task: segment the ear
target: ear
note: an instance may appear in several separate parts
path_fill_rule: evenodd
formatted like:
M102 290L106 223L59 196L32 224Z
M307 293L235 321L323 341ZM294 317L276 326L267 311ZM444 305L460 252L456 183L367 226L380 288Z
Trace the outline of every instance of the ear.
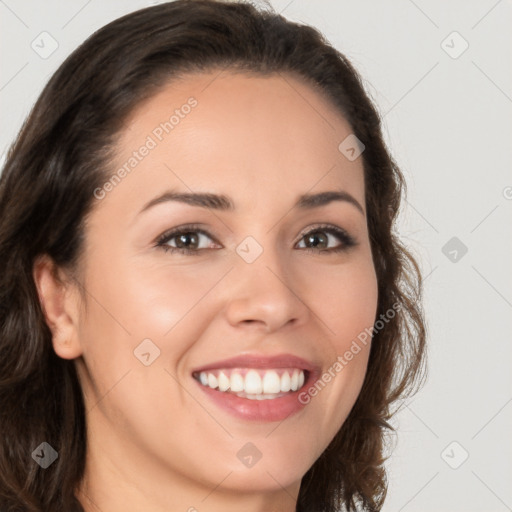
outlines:
M33 267L33 276L38 293L40 303L45 316L46 322L52 333L52 342L55 353L63 359L73 359L79 357L82 353L82 348L80 344L78 335L79 303L77 299L79 295L76 285L65 279L64 272L56 266L52 259L47 254L37 257Z

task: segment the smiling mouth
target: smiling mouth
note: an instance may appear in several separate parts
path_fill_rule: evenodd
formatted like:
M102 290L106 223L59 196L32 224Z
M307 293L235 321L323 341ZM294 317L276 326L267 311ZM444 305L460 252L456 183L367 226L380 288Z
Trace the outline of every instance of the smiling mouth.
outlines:
M270 369L254 368L227 368L223 369L215 369L192 373L193 377L204 387L221 392L252 400L271 400L295 393L303 387L309 376L309 371L298 368L274 368Z

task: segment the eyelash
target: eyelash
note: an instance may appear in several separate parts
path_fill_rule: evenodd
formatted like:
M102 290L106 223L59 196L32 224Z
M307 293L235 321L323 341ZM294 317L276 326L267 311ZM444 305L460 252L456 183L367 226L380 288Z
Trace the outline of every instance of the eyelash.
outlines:
M192 249L172 247L166 244L171 240L183 234L196 233L202 234L215 241L213 237L208 233L195 224L190 224L165 232L156 240L156 246L162 249L166 252L175 253L179 253L185 255L199 255L204 249L190 250ZM330 254L343 252L357 245L356 240L343 229L330 225L319 225L302 234L299 242L303 240L307 235L318 232L322 232L334 235L343 243L338 247L329 249L323 249L307 248L299 249L308 252L317 252Z

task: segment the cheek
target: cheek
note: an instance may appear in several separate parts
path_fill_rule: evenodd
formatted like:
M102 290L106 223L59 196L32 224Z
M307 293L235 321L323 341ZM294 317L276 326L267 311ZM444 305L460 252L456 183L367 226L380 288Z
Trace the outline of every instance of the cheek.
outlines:
M113 253L109 260L91 262L91 267L99 270L90 273L87 281L88 299L88 312L81 322L80 336L84 349L85 368L81 365L81 380L90 413L89 421L101 424L106 422L132 439L137 439L141 447L158 458L163 453L175 453L177 459L186 458L175 445L173 439L180 439L184 451L189 445L190 428L195 417L206 421L204 410L191 404L186 388L187 384L175 373L181 359L195 342L209 320L202 300L218 279L218 275L200 275L175 269L171 272L168 267L139 269L131 262L116 258ZM169 438L169 431L175 432L175 436Z
M188 268L177 266L171 267L163 261L156 264L142 266L128 259L112 255L111 260L94 262L94 268L100 270L90 273L87 286L90 291L89 304L90 313L86 320L86 326L94 331L94 338L103 339L103 343L110 338L109 347L118 340L116 349L129 347L133 350L142 340L149 338L158 344L173 337L182 330L184 320L189 321L192 316L197 321L197 307L209 292L222 275L222 269L193 266Z
M304 296L307 297L308 303L324 324L324 330L329 339L331 345L336 354L340 354L360 332L373 325L377 311L378 291L377 280L373 263L370 257L365 256L357 260L338 265L317 266L309 274L305 273L303 282Z
M377 312L378 290L376 274L371 259L361 259L357 263L316 269L314 293L309 294L309 305L321 318L325 333L324 350L326 365L320 378L306 390L302 398L315 412L319 430L325 432L327 438L334 436L348 415L358 396L365 377L371 345L371 334ZM312 287L311 283L306 283L306 287Z
M82 319L79 336L83 347L83 355L89 374L89 381L85 384L92 386L97 399L114 386L126 373L131 372L126 379L135 384L126 392L131 393L130 408L134 408L138 389L157 390L169 385L171 377L166 373L165 368L174 373L181 359L194 344L208 325L214 312L208 297L209 293L227 270L212 266L173 267L162 264L138 266L136 261L125 258L111 250L108 258L91 259L87 280L88 302L87 315ZM144 409L142 394L140 407Z

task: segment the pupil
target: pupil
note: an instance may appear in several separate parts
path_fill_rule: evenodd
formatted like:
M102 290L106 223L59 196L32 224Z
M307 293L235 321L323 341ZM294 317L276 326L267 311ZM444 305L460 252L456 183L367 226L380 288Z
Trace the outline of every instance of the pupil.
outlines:
M186 243L187 238L194 237L196 236L194 235L196 234L188 232L190 233L184 233L180 235L177 239L177 246L179 247L183 247L187 245L187 241Z
M327 241L326 237L320 234L318 234L322 232L317 232L313 234L310 234L307 241L312 242L314 247L315 247L319 244L315 244L313 241L313 240L318 239L323 239L323 243ZM322 243L321 241L320 243Z

